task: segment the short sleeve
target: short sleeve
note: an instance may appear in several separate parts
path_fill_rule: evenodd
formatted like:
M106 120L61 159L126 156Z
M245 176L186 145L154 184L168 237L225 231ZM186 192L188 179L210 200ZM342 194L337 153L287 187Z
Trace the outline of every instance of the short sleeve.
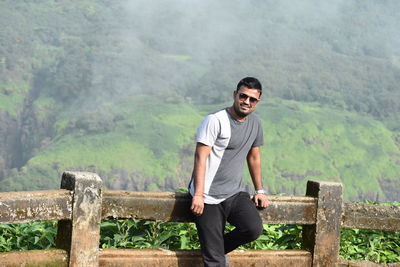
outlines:
M252 145L252 147L256 147L261 146L264 144L263 131L262 124L260 119L258 119L256 120L257 128L256 126L257 132L257 134L255 140Z
M199 126L197 130L197 134L196 141L205 145L209 146L213 146L220 132L220 127L221 129L220 123L218 119L215 115L211 114L205 118Z

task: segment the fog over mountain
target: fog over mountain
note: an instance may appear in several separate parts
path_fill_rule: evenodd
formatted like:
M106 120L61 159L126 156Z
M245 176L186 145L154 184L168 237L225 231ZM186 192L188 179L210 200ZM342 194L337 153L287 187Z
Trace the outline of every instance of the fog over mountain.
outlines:
M399 97L399 89L392 86L399 80L400 34L398 30L400 21L398 13L400 6L396 1L384 2L334 1L324 2L308 0L294 3L289 1L254 1L245 2L239 1L202 1L197 3L182 1L165 1L152 4L142 1L126 1L102 15L107 19L91 25L110 38L102 38L100 45L103 49L92 64L94 74L107 79L114 89L119 88L123 94L142 92L156 95L161 91L173 91L202 103L217 103L226 100L237 81L242 77L249 75L259 77L264 83L268 95L305 101L327 102L347 109L371 113L379 117L397 117L398 107L390 101ZM367 106L360 105L354 98L360 98ZM108 53L116 47L119 55ZM108 88L102 88L95 92L109 92ZM98 89L104 84L91 84ZM379 69L384 73L376 73L375 68Z
M400 104L400 1L346 1L342 0L324 1L309 0L293 1L254 0L248 1L194 1L170 0L149 2L142 0L110 1L30 1L18 2L7 0L0 3L0 79L0 190L26 189L29 174L39 178L38 189L53 185L64 168L101 172L109 187L140 190L161 189L184 186L192 164L193 137L197 123L203 115L230 102L232 93L238 81L245 76L257 76L264 85L263 103L273 104L280 100L332 109L341 114L353 113L379 122L379 126L392 133L387 136L390 146L376 145L380 139L370 139L368 146L377 146L388 164L385 168L393 170L390 174L383 170L365 174L382 181L378 187L388 188L400 182L400 177L395 170L400 164ZM109 151L125 136L144 146L139 149L150 150L146 164L160 164L160 171L133 165L129 167L103 161L90 147L102 148L110 155L118 154L128 156L119 151ZM337 167L337 173L324 176L323 171L301 170L284 170L272 161L270 170L276 179L287 176L299 181L275 191L298 192L289 186L299 187L308 178L307 173L321 173L321 179L344 179L345 168ZM78 148L65 159L68 149L76 148L77 144L87 145L87 161L83 160ZM358 144L349 137L351 145L366 151L373 151ZM191 118L177 118L185 112L189 112ZM316 136L302 136L303 140L315 140ZM140 184L146 176L150 176L148 184ZM368 195L377 198L376 194L363 192L360 197ZM364 166L360 155L360 162L348 166ZM359 174L352 168L351 180ZM177 157L168 161L169 153Z

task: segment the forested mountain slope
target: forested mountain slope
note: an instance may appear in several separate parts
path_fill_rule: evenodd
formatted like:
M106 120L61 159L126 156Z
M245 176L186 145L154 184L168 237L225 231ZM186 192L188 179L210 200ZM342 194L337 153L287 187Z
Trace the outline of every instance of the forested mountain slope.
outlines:
M0 184L1 190L28 190L50 188L59 188L59 174L64 170L78 170L93 171L101 175L107 188L145 191L152 190L165 190L172 191L180 187L186 187L192 171L194 140L197 125L205 114L229 104L207 106L198 108L185 104L168 103L145 96L120 102L103 114L95 113L88 115L73 117L67 113L55 124L56 132L54 138L43 145L38 153L28 161L20 171L13 170ZM316 105L277 99L268 99L260 104L257 113L262 117L265 133L265 144L262 148L262 163L265 182L271 193L304 194L305 184L308 179L327 180L345 183L345 195L347 199L366 199L384 201L398 199L400 164L400 152L398 140L383 124L371 118ZM155 103L149 111L146 107L148 102ZM251 185L249 177L246 182Z
M267 142L263 150L263 166L267 183L272 193L302 193L306 179L322 179L345 182L347 197L352 199L395 200L400 196L396 189L400 184L399 118L400 114L400 32L400 3L396 1L332 1L325 3L313 0L304 0L294 4L290 1L203 1L198 3L170 0L151 4L141 0L131 1L7 1L0 2L0 158L0 191L58 188L60 172L68 168L99 172L109 188L144 190L172 190L187 183L192 167L193 140L197 124L206 113L227 105L238 80L247 75L257 76L263 82L265 90L259 112L264 121Z

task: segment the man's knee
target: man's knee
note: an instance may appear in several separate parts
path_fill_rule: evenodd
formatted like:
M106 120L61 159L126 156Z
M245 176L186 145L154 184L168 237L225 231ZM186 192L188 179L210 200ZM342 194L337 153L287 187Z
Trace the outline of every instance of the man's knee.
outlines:
M263 231L263 227L262 220L260 216L257 212L253 217L249 218L247 225L248 236L250 236L247 238L251 239L250 241L256 240L262 233Z
M256 240L262 233L263 229L262 224L255 224L248 228L246 235L249 241L250 242Z
M256 240L262 233L263 230L261 222L260 224L253 223L253 224L248 225L245 227L241 229L237 229L237 230L240 234L242 240L246 243Z

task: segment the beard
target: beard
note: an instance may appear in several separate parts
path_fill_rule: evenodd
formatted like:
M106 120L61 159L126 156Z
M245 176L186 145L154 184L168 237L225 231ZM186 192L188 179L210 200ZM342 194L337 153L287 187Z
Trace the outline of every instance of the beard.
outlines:
M240 109L241 105L242 104L238 104L239 105L233 105L233 108L235 112L239 117L244 118L249 115L252 111L250 107L251 106L246 105L242 105L248 107L249 110L248 111L244 111Z

